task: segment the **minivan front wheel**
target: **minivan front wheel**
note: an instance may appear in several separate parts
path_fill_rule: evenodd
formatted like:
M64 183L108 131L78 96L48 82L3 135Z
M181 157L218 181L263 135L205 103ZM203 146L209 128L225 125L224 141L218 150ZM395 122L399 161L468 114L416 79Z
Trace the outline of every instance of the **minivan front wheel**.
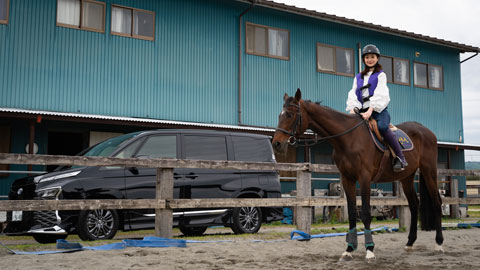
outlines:
M258 232L261 226L262 222L262 213L260 208L256 207L241 207L239 208L234 208L232 212L232 221L231 228L235 234L256 233Z
M80 212L78 219L77 232L79 236L82 240L87 241L106 239L112 239L118 230L119 222L117 211L113 210L99 209L94 210L85 210Z

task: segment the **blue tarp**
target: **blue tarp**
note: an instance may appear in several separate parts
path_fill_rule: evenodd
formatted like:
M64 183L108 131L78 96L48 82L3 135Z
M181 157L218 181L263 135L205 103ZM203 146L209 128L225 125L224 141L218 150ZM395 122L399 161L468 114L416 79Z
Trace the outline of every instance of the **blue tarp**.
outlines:
M347 234L346 232L342 233L331 233L325 234L311 235L301 231L295 230L290 234L291 241L292 240L307 241L313 238L324 238L329 237L344 236ZM390 230L395 231L399 229L391 229L388 227L384 226L372 230L372 232L386 230ZM361 235L365 233L362 231L360 231L356 234ZM299 234L296 237L295 234Z
M126 239L120 242L103 245L99 246L85 247L79 243L71 242L61 239L57 240L57 250L45 251L36 251L28 252L12 250L4 245L0 242L0 246L2 246L14 254L23 255L38 255L75 252L85 250L115 250L124 249L127 247L186 247L187 243L203 243L226 242L233 242L233 240L223 240L201 241L193 240L171 239L152 236L143 237L143 240L136 240ZM348 233L334 233L311 235L301 231L295 230L291 232L290 239L292 240L307 241L314 238L320 238L341 236L345 236ZM457 227L462 228L476 227L480 228L480 223L459 223ZM384 230L389 231L398 231L398 228L391 228L384 226L371 230L374 231L380 231ZM272 240L268 241L262 240L252 240L252 242L282 242L288 240ZM365 233L361 230L358 234L359 236Z
M115 250L124 249L127 247L186 247L187 240L162 238L158 237L149 236L141 240L136 240L126 239L121 242L108 244L99 246L85 247L79 243L71 242L61 239L57 240L57 244L56 246L58 250L48 251L38 251L26 252L13 250L5 246L1 242L0 245L2 246L14 254L23 255L40 255L47 254L64 253L80 251L85 250Z

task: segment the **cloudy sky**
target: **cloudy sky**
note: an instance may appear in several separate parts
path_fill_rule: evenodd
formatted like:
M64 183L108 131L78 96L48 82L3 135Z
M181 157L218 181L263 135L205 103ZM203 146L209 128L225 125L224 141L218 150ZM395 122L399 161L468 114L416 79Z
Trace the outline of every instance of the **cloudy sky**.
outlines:
M343 0L275 0L286 4L335 15L390 27L473 46L480 47L480 35L478 31L480 24L480 6L478 0L411 0L395 1L391 0L373 1ZM464 132L464 143L480 145L480 118L478 114L480 110L480 54L478 56L462 64L462 89ZM466 161L480 161L480 151L466 151ZM460 56L462 60L474 54L467 53Z

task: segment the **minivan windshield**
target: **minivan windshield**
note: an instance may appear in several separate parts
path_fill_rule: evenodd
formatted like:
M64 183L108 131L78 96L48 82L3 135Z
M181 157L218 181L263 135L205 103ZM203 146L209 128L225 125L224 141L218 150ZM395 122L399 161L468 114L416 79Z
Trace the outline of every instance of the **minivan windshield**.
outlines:
M98 144L93 147L85 153L84 152L83 156L95 156L106 157L111 155L118 147L118 146L127 141L141 133L139 132L135 132L137 133L132 133L123 135L109 139Z

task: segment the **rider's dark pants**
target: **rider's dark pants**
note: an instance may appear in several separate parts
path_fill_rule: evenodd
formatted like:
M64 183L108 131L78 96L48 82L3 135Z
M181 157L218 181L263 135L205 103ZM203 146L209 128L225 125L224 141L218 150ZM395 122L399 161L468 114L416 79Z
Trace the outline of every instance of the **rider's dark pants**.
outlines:
M389 126L391 118L389 112L385 109L380 113L373 111L372 116L377 122L378 128L385 141L387 142L394 151L397 156L405 162L405 158L401 149L401 147L394 134L390 129Z

